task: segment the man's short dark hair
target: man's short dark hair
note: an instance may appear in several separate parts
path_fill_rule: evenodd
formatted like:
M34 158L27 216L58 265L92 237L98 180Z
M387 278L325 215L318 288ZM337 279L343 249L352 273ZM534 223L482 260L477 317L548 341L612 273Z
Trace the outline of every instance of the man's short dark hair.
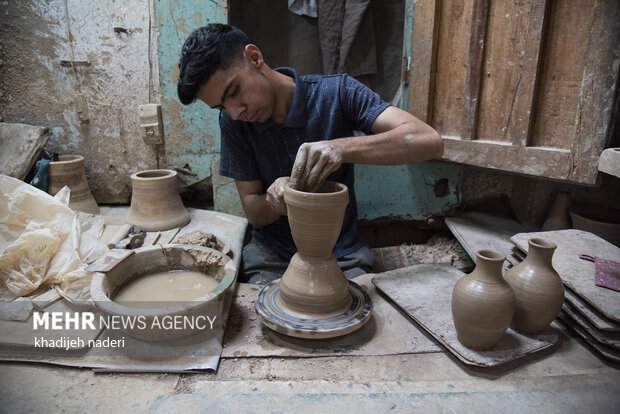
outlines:
M182 104L187 105L195 101L197 92L202 85L208 81L215 71L228 68L242 58L244 47L250 43L245 33L236 27L224 24L213 23L195 30L191 34L186 40L182 48L179 66L180 72L177 87L178 96Z

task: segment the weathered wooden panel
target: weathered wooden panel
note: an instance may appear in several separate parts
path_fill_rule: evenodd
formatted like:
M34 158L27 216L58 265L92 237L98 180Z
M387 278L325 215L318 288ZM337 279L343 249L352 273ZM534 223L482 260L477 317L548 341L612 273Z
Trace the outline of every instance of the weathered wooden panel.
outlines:
M485 45L488 18L489 0L475 0L474 4L471 22L471 28L469 38L469 42L467 64L467 73L464 94L464 103L462 113L462 127L461 139L468 140L473 139L477 128L478 114L482 81L482 68Z
M529 12L527 32L525 36L525 48L519 57L522 70L514 97L513 113L509 121L507 135L514 145L527 147L530 142L531 128L534 117L534 107L539 81L539 73L542 65L541 60L546 24L551 0L544 0L540 1L533 1Z
M411 41L411 76L407 107L408 111L425 122L431 122L433 103L432 105L437 44L437 33L438 5L436 0L417 1L414 5Z
M525 45L530 5L529 1L509 1L490 1L485 52L476 136L478 139L508 142L513 141L508 135L508 128L513 113L515 97L523 72L520 60L521 53L525 49Z
M531 145L543 146L570 149L582 80L584 73L584 63L589 40L589 30L593 23L593 13L592 0L560 0L552 2L543 58L543 64L540 89L537 99L534 128L531 140Z
M597 176L599 156L607 144L613 127L614 105L620 104L618 91L620 87L618 83L620 62L620 3L615 0L598 0L594 5L594 13L593 24L589 27L588 46L580 91L577 114L574 124L571 149L571 168L569 180L579 182L593 182L588 178Z
M466 6L459 2L440 2L436 0L417 0L415 10L435 10L434 18L416 27L424 32L420 39L425 48L412 49L413 65L410 81L412 90L432 112L422 114L441 133L446 143L445 160L481 167L584 184L596 184L598 175L597 165L601 153L609 143L615 108L618 104L618 77L620 70L620 2L612 0L514 0L507 2L475 0ZM426 70L433 67L433 56L437 57L436 72L430 70L416 71L415 62L424 62ZM416 59L415 53L424 52L423 59ZM414 24L412 40L418 35ZM427 53L437 45L436 53ZM432 94L425 100L423 93Z
M447 1L443 0L439 12L438 46L431 125L442 135L459 135L461 130L461 118L463 109L463 93L467 72L467 54L472 11L472 2L468 0L461 0Z

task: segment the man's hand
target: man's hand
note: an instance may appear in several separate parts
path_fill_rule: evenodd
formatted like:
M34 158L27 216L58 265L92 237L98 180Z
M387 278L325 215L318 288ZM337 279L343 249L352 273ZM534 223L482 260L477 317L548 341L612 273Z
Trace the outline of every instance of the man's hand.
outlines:
M280 177L273 182L267 190L266 195L267 200L274 209L282 215L287 215L287 211L286 204L284 198L284 188L285 184L289 181L289 177Z
M305 143L301 145L297 153L290 180L290 187L300 191L311 192L316 192L330 174L335 171L341 166L343 157L342 152L340 149L328 141L318 141L320 142Z

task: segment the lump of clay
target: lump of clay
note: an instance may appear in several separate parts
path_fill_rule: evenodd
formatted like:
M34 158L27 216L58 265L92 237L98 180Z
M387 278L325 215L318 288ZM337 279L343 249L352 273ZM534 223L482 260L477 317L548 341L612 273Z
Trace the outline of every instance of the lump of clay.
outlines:
M180 244L185 244L198 245L210 248L221 251L224 247L223 243L213 234L200 231L195 231L180 235L174 242Z

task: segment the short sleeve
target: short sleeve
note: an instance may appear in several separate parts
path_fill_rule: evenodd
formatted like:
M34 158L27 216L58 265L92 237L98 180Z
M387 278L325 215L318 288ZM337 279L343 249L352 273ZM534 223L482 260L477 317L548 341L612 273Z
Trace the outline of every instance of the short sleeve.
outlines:
M376 119L390 104L386 102L375 92L360 82L349 75L345 75L343 79L343 85L340 92L341 105L347 117L353 120L354 128L367 134L371 134L371 127Z
M243 134L243 125L235 125L235 123L226 112L222 110L219 118L221 133L221 159L220 163L219 174L240 181L250 181L261 180L261 177L254 150L249 140L250 134L247 133Z

